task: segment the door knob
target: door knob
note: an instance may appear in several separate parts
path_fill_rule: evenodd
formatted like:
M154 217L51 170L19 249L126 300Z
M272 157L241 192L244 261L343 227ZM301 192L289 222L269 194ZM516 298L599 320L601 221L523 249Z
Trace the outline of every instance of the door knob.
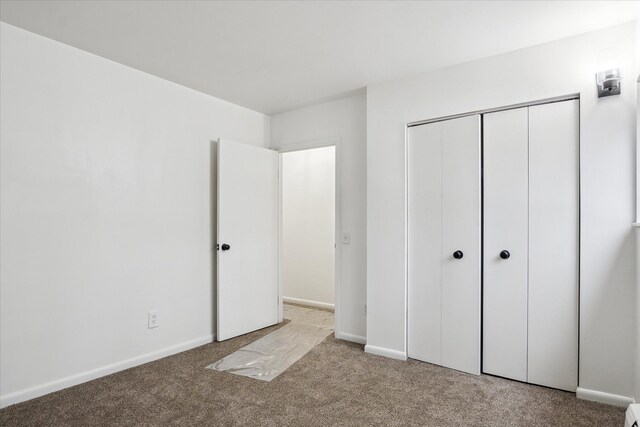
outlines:
M222 244L221 247L222 251L226 251L230 249L230 245L225 243L226 244Z
M503 259L508 259L510 256L510 252L506 250L502 250L500 253L500 257Z
M456 259L460 259L463 258L463 252L459 250L457 250L453 253L453 257Z

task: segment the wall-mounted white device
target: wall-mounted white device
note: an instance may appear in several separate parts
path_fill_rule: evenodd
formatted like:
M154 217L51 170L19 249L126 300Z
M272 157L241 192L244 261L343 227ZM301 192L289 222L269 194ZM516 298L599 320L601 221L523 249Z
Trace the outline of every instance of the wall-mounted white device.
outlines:
M148 328L150 329L155 328L160 326L160 314L159 310L153 310L148 312Z
M621 83L620 85L621 78L619 69L611 69L606 71L596 73L596 79L598 94L598 98L605 97L615 95L619 95L621 92Z

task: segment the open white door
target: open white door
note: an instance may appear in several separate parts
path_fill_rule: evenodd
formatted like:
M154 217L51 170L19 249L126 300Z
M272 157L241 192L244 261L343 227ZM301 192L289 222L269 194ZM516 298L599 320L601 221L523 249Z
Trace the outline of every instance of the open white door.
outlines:
M223 140L218 142L217 159L217 234L218 238L217 263L217 340L221 341L275 324L278 320L278 154L274 151L249 145Z

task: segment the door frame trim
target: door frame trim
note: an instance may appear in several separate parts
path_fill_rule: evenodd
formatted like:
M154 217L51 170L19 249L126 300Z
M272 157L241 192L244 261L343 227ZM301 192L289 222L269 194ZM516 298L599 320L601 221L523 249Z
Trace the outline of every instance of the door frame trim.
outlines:
M480 115L489 113L534 106L571 100L580 100L580 94L578 93L571 94L565 95L527 102L520 103L504 106L472 111L464 113L457 114L422 120L406 123L406 128L427 124L440 121L444 121L477 114Z
M341 335L341 314L342 304L341 291L342 287L341 278L341 263L342 247L340 235L342 230L341 205L341 137L335 136L333 137L321 138L280 145L272 143L270 149L279 152L279 200L278 204L279 210L278 251L278 300L279 322L283 322L283 297L282 262L283 257L282 248L282 232L283 228L282 219L282 181L280 173L282 169L282 158L281 154L288 152L302 151L311 149L335 146L334 166L335 170L335 189L334 238L335 242L334 277L334 311L335 317L334 332L336 336Z

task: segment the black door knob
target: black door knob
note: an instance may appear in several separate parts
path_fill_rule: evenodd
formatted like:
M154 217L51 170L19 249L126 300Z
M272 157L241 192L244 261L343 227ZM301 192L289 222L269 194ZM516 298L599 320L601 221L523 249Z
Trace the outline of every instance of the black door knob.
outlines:
M459 250L457 250L453 253L453 257L456 259L460 259L463 258L463 252Z
M230 245L225 243L221 245L221 249L224 251L226 251L230 249Z
M500 253L500 257L503 259L508 259L510 256L510 252L506 250L502 250Z

